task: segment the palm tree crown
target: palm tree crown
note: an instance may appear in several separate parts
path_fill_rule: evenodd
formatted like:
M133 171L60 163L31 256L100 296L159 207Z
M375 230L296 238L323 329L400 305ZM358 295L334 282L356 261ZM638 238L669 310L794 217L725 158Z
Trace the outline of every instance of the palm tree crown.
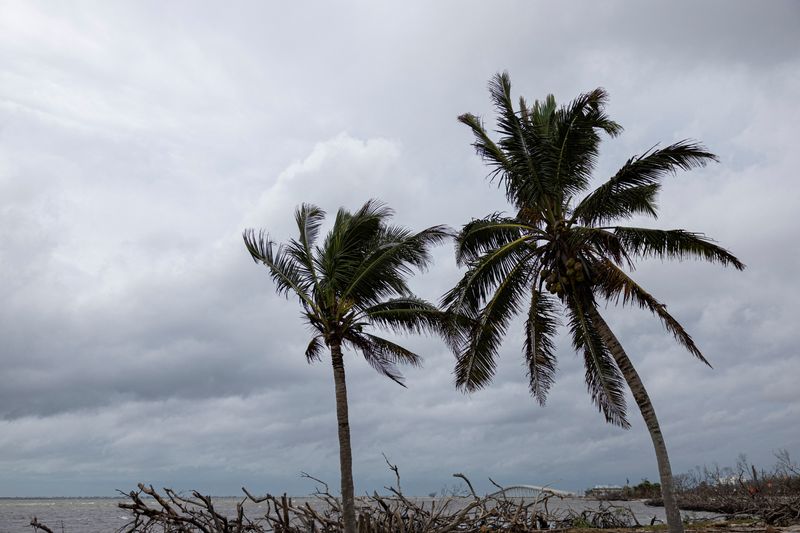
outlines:
M443 303L451 313L468 319L465 338L457 352L456 384L467 392L486 386L492 378L501 341L513 316L524 311L526 316L524 350L531 394L543 405L557 369L553 340L559 321L559 307L565 311L574 347L585 356L585 379L592 398L608 422L628 428L623 380L597 314L597 300L636 304L651 311L688 351L707 364L692 338L660 302L628 276L636 258L655 257L671 259L698 258L741 269L745 267L737 258L700 233L621 226L619 222L637 215L657 217L656 197L663 177L680 169L687 170L717 159L698 143L683 141L630 158L615 175L587 194L598 153L601 132L614 137L623 129L604 113L607 95L601 88L581 95L569 104L558 108L552 95L529 106L522 97L515 111L508 74L497 74L489 88L498 115L497 130L501 139L492 141L479 118L468 113L458 118L473 131L476 151L492 169L492 178L500 181L517 213L512 217L496 213L467 223L457 237L456 259L468 269L456 287L443 296Z
M302 314L314 333L304 354L309 362L320 359L323 346L344 345L361 353L369 364L382 374L401 384L402 378L396 364L419 365L420 359L418 355L386 339L365 331L369 325L399 332L438 331L441 325L440 313L435 306L413 295L406 282L414 269L425 269L430 261L429 248L443 241L449 234L444 226L436 226L414 233L404 228L387 224L393 212L378 201L370 200L354 213L342 209L338 211L331 230L319 246L316 241L326 213L316 206L303 204L294 213L300 237L276 248L266 232L244 231L245 245L255 261L267 267L279 293L285 295L295 293L303 309Z

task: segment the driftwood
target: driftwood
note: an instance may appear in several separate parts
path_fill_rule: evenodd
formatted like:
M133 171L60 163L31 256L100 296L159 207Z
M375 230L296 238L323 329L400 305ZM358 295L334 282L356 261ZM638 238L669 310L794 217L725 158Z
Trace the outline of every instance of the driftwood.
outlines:
M184 497L169 489L163 489L163 495L151 487L140 483L137 491L132 491L126 495L131 501L119 503L119 507L133 513L133 519L117 531L126 533L163 532L177 533L190 532L217 533L259 533L265 531L259 524L250 520L244 515L243 500L236 505L236 517L227 517L216 510L211 498L194 491L191 497Z
M34 516L30 522L30 526L37 532L41 531L45 533L54 533L52 529L38 521L37 517Z
M467 477L462 473L453 474L467 483L471 497L451 497L436 501L421 502L402 494L399 469L386 458L386 462L395 477L395 485L386 489L389 494L385 496L375 493L356 498L358 533L484 533L488 531L505 531L517 533L546 530L551 531L574 527L630 527L638 524L630 509L601 504L600 509L577 512L569 510L549 511L548 502L554 495L546 492L533 499L508 498L504 495L479 497ZM338 533L342 531L340 500L330 493L327 483L303 472L304 477L319 484L313 496L317 500L313 506L307 501L298 504L284 494L257 496L242 488L245 497L236 505L236 516L226 517L216 510L211 499L196 492L190 497L180 495L166 488L160 493L151 486L139 485L138 490L125 495L130 499L119 506L133 514L133 519L118 531L122 533L182 533L186 532L221 533L307 533ZM261 516L252 520L245 515L244 505L249 502L267 505Z

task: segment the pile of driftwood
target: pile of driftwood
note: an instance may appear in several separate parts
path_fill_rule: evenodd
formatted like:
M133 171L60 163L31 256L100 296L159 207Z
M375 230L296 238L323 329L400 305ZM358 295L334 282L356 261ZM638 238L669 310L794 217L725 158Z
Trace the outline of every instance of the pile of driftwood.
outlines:
M571 527L627 527L639 525L630 510L606 505L597 510L573 511L549 511L548 502L554 495L545 493L538 498L525 500L500 497L451 497L436 501L419 501L405 496L395 488L391 488L388 497L375 494L357 499L357 525L359 533L431 533L504 531L519 532L559 529ZM190 496L182 496L166 488L161 494L150 486L139 485L139 490L128 494L129 500L119 506L133 514L133 520L118 531L122 533L168 532L242 533L246 532L307 533L338 533L342 531L340 501L325 489L316 493L317 502L313 506L306 498L301 504L286 496L254 496L244 489L245 497L237 504L235 516L227 516L215 509L212 499L195 492ZM260 511L261 516L250 519L244 511L247 501L264 505Z
M503 495L478 497L469 481L463 474L453 474L466 482L471 496L455 496L434 500L420 500L404 496L400 488L400 478L396 467L390 464L397 480L396 487L386 487L390 494L365 496L357 499L357 527L359 533L483 533L489 531L503 531L519 533L575 527L628 527L640 525L629 509L606 504L595 510L574 511L568 509L550 510L547 503L556 495L544 492L534 499L507 498ZM301 504L287 496L256 496L243 488L244 496L236 505L235 513L224 513L216 508L212 499L197 492L185 496L169 489L158 490L139 483L138 490L125 494L126 500L118 505L132 515L131 521L119 529L117 533L267 533L340 533L342 529L340 500L332 495L325 483L306 474L302 474L320 484L311 501L305 497ZM259 516L247 517L246 507L259 503ZM31 523L37 531L50 532L46 525Z

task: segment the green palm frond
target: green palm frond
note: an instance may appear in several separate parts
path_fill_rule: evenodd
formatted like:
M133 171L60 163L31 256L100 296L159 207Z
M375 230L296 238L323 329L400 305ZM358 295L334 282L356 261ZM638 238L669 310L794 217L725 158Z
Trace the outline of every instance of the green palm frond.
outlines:
M576 208L573 214L573 219L585 225L603 224L614 220L631 218L636 215L641 215L658 218L656 199L661 187L658 183L650 184L611 188L603 190L596 190L584 199Z
M302 204L295 210L295 219L299 232L299 241L307 251L308 256L312 255L311 248L315 243L319 233L319 230L326 214L323 210L316 206L311 204Z
M527 123L532 127L541 138L545 139L551 137L555 129L557 105L554 95L548 94L543 101L536 100L533 105L527 113L528 117Z
M358 211L351 213L342 208L338 211L334 221L333 229L329 232L317 254L321 278L320 282L326 290L338 294L344 290L363 261L366 252L376 241L382 229L383 222L394 214L385 204L376 200L369 200Z
M308 275L293 257L285 253L282 247L274 248L274 243L265 232L261 231L257 235L254 229L248 229L243 232L243 238L247 249L255 262L264 264L269 270L271 276L276 285L278 293L287 297L290 291L295 293L305 306L314 308L315 304L309 294L309 290L313 284Z
M321 360L321 353L323 346L323 341L321 335L315 335L311 340L308 345L305 352L305 356L308 363Z
M648 310L660 318L665 328L671 333L678 342L701 361L710 367L711 365L702 354L692 338L679 322L667 312L666 305L660 302L635 282L623 271L611 262L606 260L594 265L594 270L596 277L596 289L604 298L617 302L621 299L623 304L635 303L640 307Z
M441 243L452 234L446 226L434 226L413 234L404 228L386 226L378 233L375 241L354 273L349 285L342 292L342 298L352 298L367 305L377 302L390 294L405 294L410 292L407 285L407 279L413 272L412 267L422 271L428 266L431 260L429 249Z
M466 344L457 355L457 360L455 370L456 386L468 392L474 391L484 387L490 382L496 365L495 361L500 344L510 321L520 311L520 303L530 283L531 274L529 266L524 260L516 264L500 281L491 298L480 311L474 321L471 321Z
M525 202L538 203L548 194L547 185L537 168L536 163L545 145L539 137L536 128L522 122L514 109L510 94L510 79L506 72L494 77L489 85L489 91L498 114L497 127L502 136L498 144L491 140L479 118L471 114L460 115L459 120L472 129L475 139L473 145L481 158L492 167L491 179L498 178L504 186L509 200L518 205Z
M607 99L607 93L601 87L588 93L581 94L569 104L560 108L556 114L556 129L552 141L552 160L547 161L547 167L553 174L556 186L560 192L562 198L569 197L583 190L587 187L596 163L599 151L600 137L597 131L602 131L613 137L620 133L622 129L620 125L613 121L606 115L604 110Z
M292 256L299 265L301 265L306 274L312 281L315 286L318 284L317 271L317 266L315 261L313 248L319 233L319 230L325 216L325 212L318 207L311 204L302 204L295 210L295 219L299 234L299 240L290 239L286 247L286 253Z
M434 305L420 298L414 297L401 297L384 301L366 308L359 316L363 320L382 328L398 333L440 333L447 318L443 312Z
M406 365L414 367L419 367L423 364L421 357L413 352L395 343L384 338L366 333L362 336L366 338L380 351L382 359L396 365Z
M490 180L494 181L494 179L506 174L511 174L515 171L512 163L506 155L491 139L485 129L479 117L471 114L463 114L457 118L462 123L468 126L472 131L475 138L473 145L478 156L492 168L490 175Z
M591 227L573 226L565 240L572 250L581 250L586 256L609 258L618 264L626 264L629 268L633 268L634 264L626 248L617 236L613 233L605 229Z
M629 218L636 214L644 214L657 218L655 198L659 190L661 180L665 175L674 174L678 169L687 170L703 166L709 161L716 161L717 157L699 144L688 140L684 140L661 149L654 149L642 155L629 159L615 175L584 198L575 208L573 218L586 225L600 224L621 218Z
M727 250L717 245L703 234L679 229L671 230L664 230L630 227L616 227L612 230L625 249L632 255L643 257L652 257L682 260L688 258L697 258L727 266L732 266L738 270L743 270L746 266Z
M404 387L403 376L397 368L398 363L417 367L421 365L421 358L416 354L397 344L380 337L366 333L359 333L351 332L343 339L354 348L361 352L366 361L378 372Z
M496 213L482 219L474 219L465 225L456 240L456 261L460 266L478 259L481 255L514 241L523 235L528 235L538 232L537 228L520 222L517 218L504 217Z
M627 419L627 408L625 398L625 381L615 363L607 345L603 341L597 329L583 308L585 304L570 299L568 304L569 310L569 324L573 339L573 345L576 351L583 352L585 365L585 380L592 400L604 416L607 422L628 429L630 425Z
M460 315L474 316L482 304L489 298L492 291L501 284L507 276L521 264L527 262L537 255L537 250L531 247L531 242L535 238L529 235L524 235L496 249L489 251L469 266L468 270L456 286L442 297L442 306L446 308L448 312Z
M553 383L556 369L556 359L553 341L558 324L556 300L533 288L525 329L525 340L523 349L529 380L529 385L531 393L541 405L545 404L547 394Z
M501 134L499 145L511 165L509 170L501 176L505 183L507 196L514 204L539 203L547 194L552 194L553 189L547 182L547 176L542 173L537 164L542 158L542 152L547 146L535 127L526 127L513 105L510 77L506 71L495 76L489 83L489 91L497 113L497 132Z

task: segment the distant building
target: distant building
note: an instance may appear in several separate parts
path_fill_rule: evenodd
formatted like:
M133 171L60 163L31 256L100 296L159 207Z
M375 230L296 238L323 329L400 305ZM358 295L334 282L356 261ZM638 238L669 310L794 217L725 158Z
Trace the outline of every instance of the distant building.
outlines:
M623 495L623 487L614 485L598 485L590 489L585 492L586 497L597 499L610 500L621 499Z

